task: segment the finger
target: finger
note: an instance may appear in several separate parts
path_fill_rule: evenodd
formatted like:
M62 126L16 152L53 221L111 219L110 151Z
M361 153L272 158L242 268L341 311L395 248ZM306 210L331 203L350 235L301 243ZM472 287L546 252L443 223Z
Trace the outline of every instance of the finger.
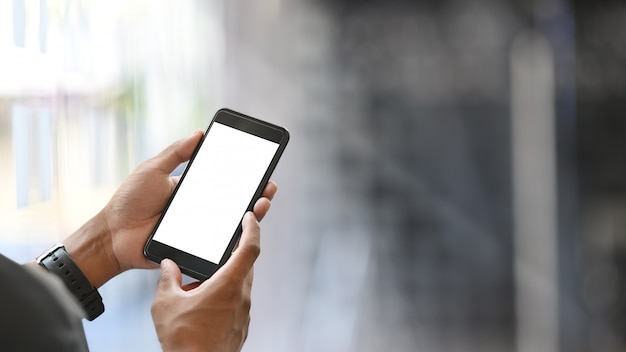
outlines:
M181 176L170 176L169 178L172 191L173 190L174 190L180 181Z
M166 258L161 261L161 275L158 281L157 288L157 292L161 291L174 290L180 289L182 282L182 276L181 272L176 263L171 260Z
M262 198L263 196L271 201L276 193L278 187L276 183L270 180L266 185L262 194Z
M261 221L269 210L271 205L270 199L262 197L256 202L253 208L253 211L258 221Z
M269 210L271 205L271 201L276 193L277 191L277 186L275 182L269 181L266 186L263 192L262 197L258 199L253 208L253 211L258 221L261 221Z
M244 280L253 266L260 253L260 225L252 212L247 212L242 221L242 225L243 231L237 249L223 267L217 272L223 275L229 276L236 280Z
M203 130L196 130L188 137L175 142L166 148L152 159L157 165L157 167L165 173L170 173L180 164L189 160L200 140L203 134Z
M180 175L176 175L178 176L170 176L170 179L173 185L177 185L180 180Z

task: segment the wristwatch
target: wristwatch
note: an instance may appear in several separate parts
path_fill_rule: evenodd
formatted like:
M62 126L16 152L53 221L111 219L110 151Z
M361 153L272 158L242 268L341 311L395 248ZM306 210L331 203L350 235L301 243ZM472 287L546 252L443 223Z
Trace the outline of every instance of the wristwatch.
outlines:
M65 249L64 244L57 244L36 258L36 262L47 270L60 278L71 293L79 300L87 315L87 320L92 321L104 312L104 305L101 296L98 291L89 281L80 269L71 258Z

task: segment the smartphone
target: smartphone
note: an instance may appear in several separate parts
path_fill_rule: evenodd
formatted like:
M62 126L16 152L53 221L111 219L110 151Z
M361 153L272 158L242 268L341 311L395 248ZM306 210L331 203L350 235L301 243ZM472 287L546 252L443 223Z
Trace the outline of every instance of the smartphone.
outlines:
M177 263L183 273L199 280L205 280L212 276L229 258L242 232L241 222L246 212L251 210L261 195L289 140L289 133L285 128L227 109L221 109L215 115L193 154L179 182L161 215L144 248L144 256L157 264L166 257Z

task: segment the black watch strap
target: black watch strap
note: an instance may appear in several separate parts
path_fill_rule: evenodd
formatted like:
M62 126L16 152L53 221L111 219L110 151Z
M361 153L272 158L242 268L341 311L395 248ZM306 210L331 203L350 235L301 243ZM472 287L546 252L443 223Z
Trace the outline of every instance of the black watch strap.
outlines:
M57 244L36 259L37 263L52 273L61 278L68 290L79 300L87 315L87 320L92 321L104 312L104 305L101 297L98 291L89 281L80 269L71 258L62 244Z

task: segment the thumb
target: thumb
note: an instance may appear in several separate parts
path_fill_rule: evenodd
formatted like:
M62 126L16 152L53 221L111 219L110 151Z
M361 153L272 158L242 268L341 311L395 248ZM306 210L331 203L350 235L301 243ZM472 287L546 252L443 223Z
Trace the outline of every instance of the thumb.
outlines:
M199 142L203 135L203 130L196 130L193 134L188 137L175 142L166 148L153 158L164 172L168 174L172 172L178 165L189 160Z
M157 286L157 291L180 289L182 284L182 275L180 270L176 263L171 260L166 258L162 260L160 266L161 270L161 274Z

